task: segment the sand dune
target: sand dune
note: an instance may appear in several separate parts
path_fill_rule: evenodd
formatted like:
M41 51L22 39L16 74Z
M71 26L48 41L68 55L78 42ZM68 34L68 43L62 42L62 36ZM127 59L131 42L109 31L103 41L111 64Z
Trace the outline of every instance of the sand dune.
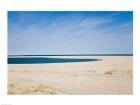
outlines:
M61 58L83 58L102 59L101 61L85 62L62 63L42 64L8 64L8 93L11 94L72 94L76 95L83 94L94 94L133 94L133 60L132 56L50 56L48 57Z

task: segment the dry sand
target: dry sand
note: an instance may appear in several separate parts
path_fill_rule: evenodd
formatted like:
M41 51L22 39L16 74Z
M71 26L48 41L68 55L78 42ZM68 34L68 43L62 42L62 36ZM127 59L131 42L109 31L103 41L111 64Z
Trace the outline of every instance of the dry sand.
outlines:
M62 56L50 56L48 57L61 58L85 58L102 59L102 61L83 62L63 63L40 64L8 64L8 94L72 94L76 95L83 94L89 95L94 94L92 95L99 94L124 94L128 95L129 94L133 94L133 57L131 56Z

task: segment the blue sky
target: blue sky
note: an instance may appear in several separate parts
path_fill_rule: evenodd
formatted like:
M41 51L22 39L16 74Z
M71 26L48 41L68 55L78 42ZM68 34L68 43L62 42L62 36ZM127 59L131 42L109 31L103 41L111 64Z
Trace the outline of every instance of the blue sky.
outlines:
M133 12L129 11L74 11L76 12L71 11L67 12L67 11L30 11L24 12L26 11L9 11L8 14L8 54L11 55L36 55L59 54L133 54Z

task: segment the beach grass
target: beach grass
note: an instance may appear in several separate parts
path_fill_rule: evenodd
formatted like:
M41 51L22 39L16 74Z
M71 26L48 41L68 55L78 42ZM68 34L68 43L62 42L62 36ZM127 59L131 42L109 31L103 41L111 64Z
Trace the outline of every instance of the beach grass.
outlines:
M8 87L8 94L12 95L17 94L28 95L43 94L53 95L57 94L57 90L52 88L46 87L43 85L39 85L32 87L19 88L14 85L15 84L10 84Z

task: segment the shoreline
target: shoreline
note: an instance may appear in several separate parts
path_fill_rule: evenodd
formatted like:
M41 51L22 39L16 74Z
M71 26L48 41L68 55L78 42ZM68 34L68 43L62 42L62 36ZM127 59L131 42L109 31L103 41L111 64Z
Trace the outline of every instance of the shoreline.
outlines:
M70 56L66 58L85 58L103 59L102 61L92 62L85 62L67 63L45 64L8 64L8 94L73 94L77 95L82 94L94 94L92 95L99 94L112 94L110 95L117 94L133 94L133 57L131 56L82 56L84 57L78 56ZM50 56L48 57L60 58L60 56ZM65 56L61 56L61 58L65 58L67 57Z

